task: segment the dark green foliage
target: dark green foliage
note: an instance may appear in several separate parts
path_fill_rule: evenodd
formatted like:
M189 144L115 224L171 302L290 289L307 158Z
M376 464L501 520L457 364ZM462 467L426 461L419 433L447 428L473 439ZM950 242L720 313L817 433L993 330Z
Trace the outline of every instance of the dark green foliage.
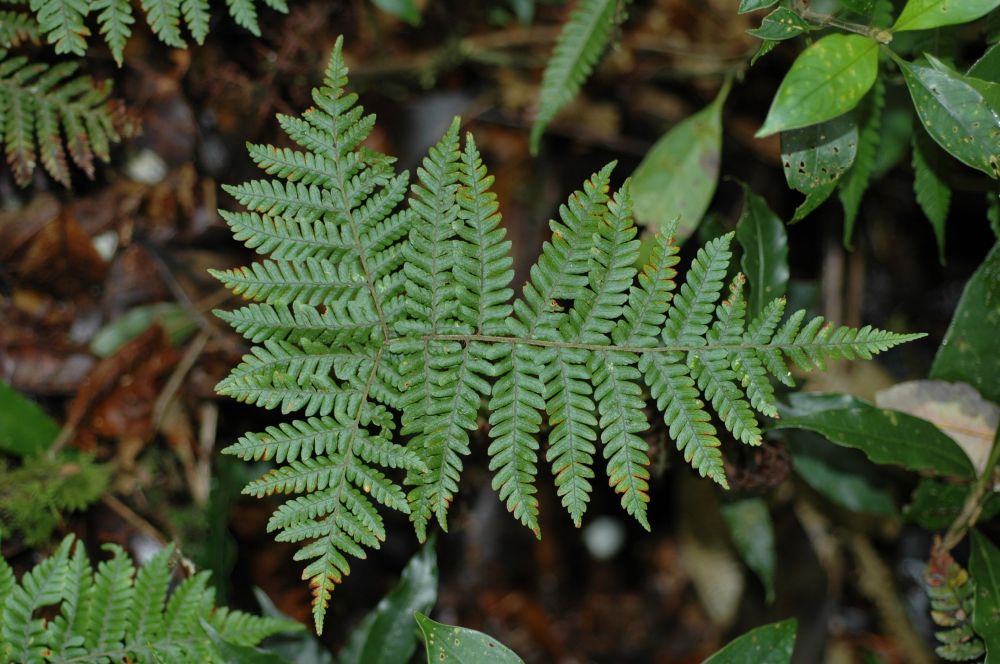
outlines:
M263 618L214 606L214 594L205 571L185 579L171 592L173 546L164 549L137 571L123 549L112 543L103 547L113 555L93 569L83 546L71 536L64 539L54 554L34 567L18 582L6 560L0 564L0 657L3 661L30 664L49 662L227 662L200 621L206 621L225 642L237 646L253 646L274 633L302 628L295 622L270 618Z
M46 544L63 517L61 513L82 510L100 498L107 486L109 477L107 469L87 457L71 460L64 458L51 459L46 456L28 457L18 468L11 468L0 458L0 533L6 538L19 534L29 546L41 546Z
M245 436L224 451L247 460L272 459L279 465L245 488L250 495L291 494L268 524L281 541L306 542L295 558L309 562L303 574L313 588L315 623L320 630L333 587L350 571L347 555L364 559L367 548L378 548L387 533L375 503L408 514L422 540L432 519L447 529L447 517L485 401L493 486L516 519L540 534L536 480L543 428L557 492L575 524L581 523L596 478L595 457L603 456L606 475L626 510L647 528L648 469L644 384L664 415L671 437L696 471L726 487L718 430L719 425L745 444L758 445L762 434L754 413L776 414L769 375L791 385L786 357L806 371L830 359L867 357L916 336L832 326L798 312L783 322L784 300L771 300L757 317L748 318L740 274L723 294L733 234L720 237L701 249L675 293L677 249L668 233L657 236L650 261L637 276L638 245L628 184L611 193L612 164L592 176L562 207L521 297L513 302L511 259L488 176L471 135L462 143L457 120L423 162L404 205L410 176L394 172L391 158L361 146L375 123L345 90L346 72L338 41L314 106L300 118L279 116L279 122L300 150L256 145L248 148L262 170L281 179L257 180L226 188L249 211L224 213L237 238L268 257L248 268L213 272L224 284L257 303L220 315L257 345L218 387L219 393L287 413L301 410L305 418ZM403 470L405 492L391 470Z
M110 146L131 130L118 104L109 99L110 82L99 84L86 75L75 76L78 62L64 62L51 66L30 62L25 56L12 56L0 47L0 144L5 145L7 161L18 185L28 185L39 159L50 176L69 187L70 177L67 156L89 177L94 177L94 157L106 162L110 159Z
M936 625L944 629L935 634L941 645L935 650L941 658L950 661L964 661L977 660L986 653L982 639L973 632L972 619L975 584L964 569L946 552L935 552L925 572L926 590L931 603L931 617Z

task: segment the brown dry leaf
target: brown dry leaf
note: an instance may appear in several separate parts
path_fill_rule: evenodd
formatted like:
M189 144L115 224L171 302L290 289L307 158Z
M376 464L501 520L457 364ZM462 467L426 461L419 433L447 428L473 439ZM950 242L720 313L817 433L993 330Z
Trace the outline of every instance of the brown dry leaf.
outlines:
M39 194L33 198L27 206L10 210L0 210L0 260L8 260L13 256L30 240L56 217L60 210L60 205L57 199L49 194Z
M46 292L63 297L73 296L102 281L107 270L107 265L95 247L89 235L81 228L72 214L64 209L33 238L19 264L18 271L25 285L34 285Z
M151 417L153 405L166 374L178 360L177 354L171 347L165 332L157 325L153 325L144 333L123 346L113 355L98 363L83 383L69 406L66 425L75 428L77 432L74 444L91 452L95 448L97 437L133 437L148 440L153 432Z
M980 475L983 471L1000 421L1000 406L985 399L969 384L932 380L919 380L901 383L876 393L876 402L879 407L901 411L931 422L961 446Z

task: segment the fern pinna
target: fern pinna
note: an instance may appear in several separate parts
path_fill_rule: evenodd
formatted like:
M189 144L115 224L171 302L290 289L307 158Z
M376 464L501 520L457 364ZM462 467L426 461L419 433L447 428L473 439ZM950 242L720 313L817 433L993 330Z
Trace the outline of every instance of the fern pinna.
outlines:
M753 412L776 415L771 376L791 385L786 357L803 369L822 367L825 359L868 357L917 336L832 326L798 311L783 322L784 300L776 300L749 321L739 275L719 302L731 256L731 234L714 239L699 251L682 286L675 288L677 252L668 232L657 236L650 260L637 275L638 247L627 185L610 194L611 164L593 176L563 206L520 298L512 303L512 262L491 183L471 135L462 143L457 119L418 169L416 184L393 169L393 159L362 146L375 122L345 90L347 72L338 40L313 108L300 117L279 116L280 125L301 150L251 144L249 153L270 178L226 188L248 211L222 213L238 239L268 257L248 267L214 273L222 282L254 303L219 315L257 345L217 388L221 393L246 402L303 414L304 418L245 436L224 451L247 460L271 459L279 465L245 487L251 495L291 494L269 520L280 541L306 542L295 557L308 563L303 574L313 587L315 624L320 631L331 590L350 570L347 555L362 559L386 537L376 503L408 514L422 540L432 519L447 529L447 516L484 402L488 416L493 487L517 519L539 534L536 478L543 425L548 431L545 461L550 464L563 505L579 525L592 491L596 455L604 456L607 475L624 508L647 528L648 457L644 389L653 396L681 453L700 474L726 486L718 430L702 400L709 402L722 426L747 445L760 444L761 432Z
M54 554L23 575L19 582L7 562L0 560L0 660L20 664L64 663L187 662L228 662L233 651L249 653L256 644L275 633L300 629L301 625L289 620L261 617L214 606L214 591L208 584L208 572L199 572L171 589L173 546L165 547L137 571L125 552L115 544L104 545L113 555L93 569L82 545L71 536L64 539Z

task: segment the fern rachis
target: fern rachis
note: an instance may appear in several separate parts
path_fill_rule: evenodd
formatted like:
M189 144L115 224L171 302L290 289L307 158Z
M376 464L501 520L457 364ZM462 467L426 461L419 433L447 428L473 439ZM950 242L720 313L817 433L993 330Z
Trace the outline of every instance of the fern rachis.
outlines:
M488 176L471 135L462 142L457 120L424 160L411 187L408 173L394 173L392 159L362 146L375 123L346 91L346 72L338 40L313 107L300 118L278 116L283 129L302 151L250 145L255 160L272 178L226 188L248 211L223 214L238 239L267 258L249 268L214 272L219 279L256 303L220 315L257 346L218 388L222 394L284 412L303 411L306 418L245 436L224 451L248 460L273 459L278 465L245 488L250 495L290 494L268 524L281 541L306 542L295 557L308 563L303 574L313 588L316 629L320 631L331 591L350 570L347 555L362 559L386 538L377 503L409 515L421 540L432 518L444 527L485 401L489 428L489 453L494 488L516 518L538 535L537 468L543 425L548 420L546 460L551 463L562 502L578 525L587 509L596 456L603 456L610 485L620 494L623 508L647 528L648 466L644 388L653 396L680 451L698 472L726 485L717 427L752 446L762 435L752 411L774 416L775 402L768 375L790 384L786 357L803 369L822 368L825 359L865 357L920 336L831 326L797 311L783 323L784 301L771 302L755 320L746 320L742 275L733 280L723 300L732 234L715 239L699 251L679 288L675 287L677 251L668 233L657 237L650 261L637 275L634 266L638 252L627 184L613 194L609 189L613 164L593 176L562 208L520 298L513 302L511 259Z

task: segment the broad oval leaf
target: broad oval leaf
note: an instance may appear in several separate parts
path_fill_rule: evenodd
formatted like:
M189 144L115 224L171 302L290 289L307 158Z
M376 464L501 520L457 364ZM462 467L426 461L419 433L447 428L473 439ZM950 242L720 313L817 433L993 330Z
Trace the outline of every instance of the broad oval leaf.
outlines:
M396 587L384 597L353 633L338 660L338 664L364 664L372 662L408 662L417 647L417 631L409 620L418 612L430 611L437 599L438 573L434 541L432 537L407 564Z
M849 396L845 404L833 408L814 410L808 414L792 417L785 417L774 424L772 428L801 428L819 433L835 444L860 450L875 463L898 465L913 471L928 471L970 479L975 476L974 468L964 451L949 437L927 421L900 412L882 409ZM826 395L796 393L788 396L793 408L813 408L810 402L826 399Z
M39 406L0 379L0 451L20 457L33 455L48 449L59 433L59 426Z
M750 286L747 315L751 319L763 310L764 306L773 299L785 295L789 277L787 235L781 220L769 207L766 201L751 190L745 183L741 183L745 193L745 203L736 231L736 237L742 248L741 266Z
M439 623L418 612L414 616L421 631L426 649L428 664L524 664L522 659L515 653L495 639L481 632L475 630Z
M756 135L762 137L786 130L804 127L829 120L848 112L856 106L875 82L878 68L878 43L873 39L858 35L833 34L820 39L799 55L781 84L763 125Z
M985 536L976 530L972 530L969 571L975 583L972 623L975 631L985 642L987 651L987 662L996 662L1000 653L1000 550Z
M774 529L770 513L764 500L760 498L755 497L738 500L723 505L721 511L734 545L744 562L758 576L765 588L767 603L774 601L774 579L776 559Z
M813 25L804 20L799 14L785 7L779 7L765 17L758 28L746 31L751 35L761 39L779 41L790 39L815 28Z
M898 60L919 117L930 136L943 148L957 159L996 178L1000 177L1000 116L986 101L982 93L961 76L928 54L931 67Z
M903 9L893 28L893 31L903 31L920 30L969 22L982 17L992 10L1000 5L1000 0L909 0Z
M796 638L797 619L788 619L753 629L734 640L706 660L702 664L788 664L791 660Z
M783 169L789 186L806 195L806 199L796 210L792 222L800 221L828 198L836 188L840 179L853 165L858 151L859 131L853 113L847 113L834 119L806 127L782 132L781 139Z
M721 111L729 90L728 82L709 106L675 126L656 142L633 173L631 183L635 218L638 223L662 227L675 218L680 218L675 236L678 242L689 237L699 224L709 205L716 189L719 171L722 135Z
M968 383L978 390L982 396L994 402L1000 403L1000 381L996 380L1000 373L1000 335L996 334L1000 327L1000 243L991 250L982 264L966 284L964 292L933 363L929 377L933 379Z

